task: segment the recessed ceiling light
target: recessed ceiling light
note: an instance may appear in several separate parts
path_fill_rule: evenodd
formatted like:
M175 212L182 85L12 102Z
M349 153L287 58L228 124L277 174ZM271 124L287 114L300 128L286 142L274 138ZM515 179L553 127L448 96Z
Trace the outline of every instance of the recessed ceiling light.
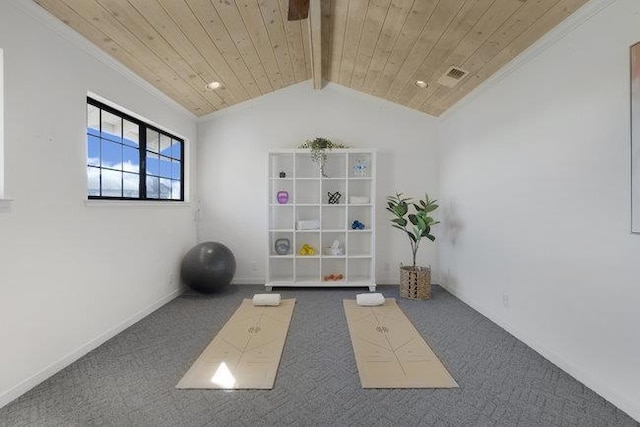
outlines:
M420 88L426 88L428 85L425 81L419 80L418 79L415 83L416 86Z
M223 85L221 83L217 81L215 81L208 83L206 86L207 89L214 90L219 88Z

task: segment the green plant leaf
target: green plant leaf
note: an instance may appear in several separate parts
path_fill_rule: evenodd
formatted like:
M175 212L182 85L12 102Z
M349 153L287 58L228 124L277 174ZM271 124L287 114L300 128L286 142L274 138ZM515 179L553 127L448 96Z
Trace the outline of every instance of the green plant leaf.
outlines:
M407 224L407 220L403 218L394 218L396 219L392 219L391 221L397 224L402 227L405 227Z
M435 204L433 204L425 207L425 212L428 213L436 210L439 206Z
M428 225L424 217L418 216L416 216L417 222L417 224L414 224L419 228L421 232L427 228L428 228Z
M430 234L426 236L424 237L427 237L429 240L434 241L435 241L436 237Z
M399 216L404 216L408 211L408 207L406 202L402 202L398 204L396 208L396 211Z

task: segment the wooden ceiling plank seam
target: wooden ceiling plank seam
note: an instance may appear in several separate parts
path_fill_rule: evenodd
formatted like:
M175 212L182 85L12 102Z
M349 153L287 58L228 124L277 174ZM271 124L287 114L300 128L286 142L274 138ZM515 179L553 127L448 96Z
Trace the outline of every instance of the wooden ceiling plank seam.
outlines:
M413 76L411 81L422 80L428 83L428 88L419 88L408 82L397 101L408 107L413 100L415 109L421 102L415 103L416 99L424 99L439 86L436 82L440 76L446 72L449 67L453 65L459 66L468 54L466 47L472 44L469 39L474 40L477 35L482 33L481 21L497 3L504 0L480 0L465 3L460 13L434 46L428 57L426 57ZM514 4L523 4L516 0L505 0ZM460 51L464 53L455 54Z
M143 62L129 52L115 40L95 26L83 16L59 0L35 0L36 3L52 15L81 34L99 48L104 51L152 85L197 116L201 115L204 100L197 101L190 96L184 94L174 87L166 82L164 78L158 75Z
M331 6L332 0L321 0L321 32L323 36L321 41L322 49L322 80L328 80L328 70L330 62L330 51L332 35Z
M251 72L242 54L241 54L223 23L218 13L209 0L185 0L188 7L211 42L225 59L251 99L262 94L255 78Z
M220 52L202 26L200 22L191 9L183 0L157 0L166 13L175 23L182 32L184 36L200 53L205 62L213 71L219 75L222 84L221 91L230 91L235 103L244 101L249 99L249 94L241 82L232 66Z
M385 22L388 16L391 5L391 0L373 0L369 5L367 14L367 18L363 26L363 37L364 43L360 43L351 80L350 87L357 90L361 90L374 53L380 39Z
M375 84L380 74L384 68L402 31L416 0L392 0L390 7L390 11L391 18L385 20L385 27L389 21L389 27L382 29L382 43L378 43L366 73L363 85L363 91L370 94L374 94ZM399 1L400 5L396 5Z
M589 0L562 0L548 11L530 27L511 42L508 47L502 50L471 77L463 82L458 86L444 98L440 99L429 106L427 113L438 116L447 110L455 103L462 99L498 70L514 58L523 52L548 32L586 3Z
M359 26L359 35L357 38L357 43L352 58L352 62L349 73L348 79L348 83L346 83L346 86L351 88L351 81L353 77L353 72L354 72L361 44L363 39L363 35L365 26L371 5L371 0L367 0L366 11L363 18L361 23Z
M156 73L166 74L164 78L167 83L182 88L186 93L193 92L197 93L203 104L202 111L211 111L215 110L215 106L196 89L186 81L156 52L149 50L147 45L123 25L107 10L98 3L94 1L80 0L62 0L63 3L97 27L114 40L119 40L119 44L126 48L124 44L129 45L134 56L138 56L151 64L158 64Z
M210 0L187 0L189 6L196 16L198 16L202 27L209 36L220 52L223 56L227 57L229 62L236 64L234 68L239 79L244 85L251 98L255 98L271 91L271 86L261 65L259 67L251 66L250 60L253 52L257 56L253 50L253 43L247 51L243 51L234 39L228 24L222 17Z
M373 94L379 97L386 98L387 93L396 76L409 56L423 31L440 2L440 0L417 0L414 4L388 59L383 69L375 83Z
M210 4L216 11L229 35L231 39L242 56L247 66L254 78L262 94L271 93L274 89L266 69L261 61L255 46L249 34L235 2L220 2L210 0Z
M346 29L346 22L349 4L348 0L339 0L331 3L331 19L332 23L331 30L331 44L329 66L327 72L327 80L337 83L339 82L340 69Z
M83 1L63 0L62 3L79 16L83 17L93 27L102 32L121 46L126 51L136 52L133 56L140 58L145 62L151 64L158 64L154 68L155 72L162 78L173 86L177 86L188 92L194 92L198 94L198 97L205 106L205 111L214 107L194 89L189 85L171 68L167 69L163 67L167 65L165 61L154 52L148 51L147 46L131 33L106 10L100 5L93 2Z
M293 66L290 59L288 45L278 2L277 0L266 1L262 0L258 2L258 7L269 39L269 43L271 47L277 62L284 87L294 84L295 80Z
M286 38L288 51L292 66L294 77L296 83L307 80L306 70L304 62L304 52L302 44L302 36L300 33L300 26L298 21L288 21L288 0L279 0L279 8Z
M311 43L310 39L308 18L304 20L297 21L300 27L300 31L302 36L305 62L305 66L307 74L309 77L309 79L312 79L312 68L311 47Z
M184 31L162 5L158 0L135 0L138 6L131 3L138 12L163 38L175 51L177 55L181 56L201 78L205 81L203 90L207 91L206 86L209 82L215 81L224 82L225 78L216 71L207 60L203 52L196 46L191 41ZM224 101L224 106L232 105L242 100L242 97L234 93L231 87L225 85L215 91L215 95Z
M434 80L445 73L451 65L461 66L480 49L495 34L499 31L502 26L518 12L526 3L514 0L497 0L492 6L476 23L473 28L441 64L440 66L435 68L433 76ZM421 91L414 91L413 97L410 96L400 101L411 108L419 108L427 98L433 96L435 92L442 93L441 86L433 81L433 86ZM462 67L467 71L473 71Z
M412 48L399 71L396 75L385 96L385 98L393 102L397 102L403 88L412 78L425 57L430 53L437 41L446 30L462 8L467 0L460 0L456 2L448 0L446 2L440 1L424 28L418 39Z
M350 0L349 5L346 30L342 57L339 83L348 87L350 82L359 43L362 32L362 28L366 14L366 10L369 4L363 0Z
M294 72L295 82L301 82L307 80L308 78L305 61L304 44L299 21L288 21L285 22L285 30L287 37L287 41L289 49L289 53L291 58ZM289 0L280 0L281 13L283 13L283 19L288 16L287 1Z
M519 34L525 31L537 21L542 16L556 4L561 0L539 0L535 2L528 2L511 17L488 39L484 43L479 49L462 64L463 68L477 70L479 65L486 62L511 42Z
M189 64L171 48L160 34L140 15L136 9L126 8L122 1L102 0L93 0L126 29L131 34L135 37L145 46L153 52L159 57L183 80L197 91L206 99L207 99L216 110L225 104L223 100L215 94L210 95L204 93L206 83Z
M527 2L520 8L495 31L475 52L459 65L465 70L469 72L469 77L477 71L486 63L504 49L520 34L525 31L558 2L560 0L540 0L536 2ZM451 92L451 88L439 87L428 96L421 99L420 105L410 104L410 108L422 109L424 105L442 97Z
M520 34L507 46L499 52L466 80L449 92L445 93L440 98L433 100L433 106L427 107L434 111L439 111L438 115L445 111L452 105L450 100L454 97L459 100L468 94L487 78L536 41L536 33L538 38L548 30L538 34L538 29L541 22L547 24L550 29L558 23L554 21L555 15L551 9L537 20L528 28ZM513 52L509 47L517 43L520 47ZM560 0L556 5L556 7L560 4ZM551 19L545 19L545 17L549 18L551 15ZM584 0L577 0L583 3Z
M281 73L277 60L273 51L271 42L259 9L258 0L236 0L235 2L245 27L257 52L258 56L263 64L274 91L284 87L283 79Z
M133 0L141 6L143 1L147 1L145 11L133 4L132 0L128 0L129 9L121 9L119 16L127 18L132 26L136 26L142 32L148 34L153 34L153 36L147 36L148 42L144 43L151 48L157 50L159 54L167 55L170 61L175 61L175 66L180 67L181 71L177 73L186 81L198 91L215 106L216 110L223 108L228 105L226 101L219 93L215 93L206 89L207 79L202 74L205 70L193 63L174 47L168 38L169 24L163 31L159 31L149 18L155 12L157 12L157 3L153 0ZM108 9L112 9L114 4L121 5L125 1L117 0L98 0L104 2L110 2L111 6ZM178 29L173 28L173 31L181 34ZM127 14L128 10L132 13ZM152 7L156 4L156 8Z
M447 43L444 43L445 47L441 47L443 44L443 39L454 29L460 28L461 24L469 9L473 10L475 5L479 4L483 1L495 2L497 0L460 0L458 4L461 5L453 16L445 15L439 22L446 22L446 26L441 28L434 26L435 31L429 30L423 34L431 36L427 38L421 35L422 45L421 51L425 53L421 57L416 53L408 62L410 66L404 66L404 72L403 79L396 79L391 86L392 94L390 98L392 101L401 104L408 94L410 98L418 89L415 85L415 81L419 80L428 81L427 79L422 77L418 78L423 71L426 75L429 71L429 67L434 62L433 58L439 58L438 53L439 50L444 50L444 55L448 54L447 47ZM405 74L410 71L410 75ZM454 48L450 45L449 49Z
M312 82L314 90L318 90L322 88L322 42L321 11L320 0L310 0L308 20L311 46L312 70Z

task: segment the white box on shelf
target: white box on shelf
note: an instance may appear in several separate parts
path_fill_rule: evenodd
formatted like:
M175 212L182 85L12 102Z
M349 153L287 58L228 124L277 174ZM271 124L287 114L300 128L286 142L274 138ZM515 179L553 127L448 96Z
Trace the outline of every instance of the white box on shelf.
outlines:
M297 230L316 230L320 229L320 221L318 220L299 220L301 221L297 221Z
M351 204L368 204L370 200L369 197L359 196L350 196L350 200L349 198Z

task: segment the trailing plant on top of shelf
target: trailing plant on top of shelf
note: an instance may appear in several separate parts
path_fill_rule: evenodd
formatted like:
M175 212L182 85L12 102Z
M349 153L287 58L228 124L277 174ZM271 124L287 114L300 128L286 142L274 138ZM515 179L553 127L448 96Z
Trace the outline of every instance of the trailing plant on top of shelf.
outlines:
M310 149L311 155L311 160L319 165L322 176L326 176L324 172L324 168L327 157L327 151L334 149L347 148L346 144L334 143L329 139L321 137L318 137L313 139L307 140L298 147L299 148Z

